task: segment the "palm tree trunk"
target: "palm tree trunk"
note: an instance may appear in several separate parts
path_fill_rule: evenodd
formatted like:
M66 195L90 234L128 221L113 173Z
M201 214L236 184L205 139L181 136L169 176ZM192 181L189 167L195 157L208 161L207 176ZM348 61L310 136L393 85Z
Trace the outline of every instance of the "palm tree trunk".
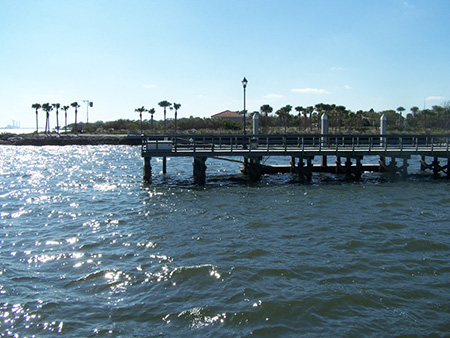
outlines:
M175 109L175 135L177 132L177 112Z
M166 123L166 107L164 107L164 134L167 134Z
M46 124L45 131L47 134L47 130L49 133L49 114L47 111L46 116Z
M59 130L59 115L57 110L56 114L57 120L57 129L58 135L60 133Z
M265 132L268 133L268 112L266 112L265 115Z
M36 133L38 133L38 112L36 109Z

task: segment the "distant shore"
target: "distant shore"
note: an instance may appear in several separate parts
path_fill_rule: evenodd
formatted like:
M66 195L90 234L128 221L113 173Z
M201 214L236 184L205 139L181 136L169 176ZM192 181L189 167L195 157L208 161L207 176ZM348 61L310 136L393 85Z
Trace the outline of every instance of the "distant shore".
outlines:
M34 133L30 134L16 134L11 132L9 133L0 134L0 145L32 146L40 146L53 145L57 146L72 145L141 145L140 137L130 137L125 134L48 134L38 134Z

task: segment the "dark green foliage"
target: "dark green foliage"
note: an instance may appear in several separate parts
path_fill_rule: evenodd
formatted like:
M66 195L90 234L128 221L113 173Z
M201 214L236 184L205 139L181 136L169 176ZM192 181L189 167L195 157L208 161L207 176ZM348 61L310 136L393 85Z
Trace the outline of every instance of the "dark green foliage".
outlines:
M222 128L226 130L240 130L242 128L240 123L239 123L235 121L228 120L224 120L222 124Z
M280 108L275 113L270 106L262 106L260 117L260 133L319 133L321 115L326 113L329 121L329 133L333 134L346 133L379 133L380 119L383 114L387 117L387 124L388 132L445 132L450 130L450 105L440 106L434 106L429 109L421 110L414 106L410 110L394 109L376 112L372 109L365 111L361 110L354 112L342 106L319 104L315 106L299 107L292 113L292 106L288 105ZM223 133L231 132L238 133L242 130L242 124L236 121L211 118L192 117L177 119L177 133L208 133L212 132ZM77 132L92 133L115 133L138 132L140 128L140 120L118 119L120 120L106 122L98 121L87 126L80 122L77 128ZM165 129L169 135L175 132L175 121L173 117L166 120L166 128L164 126L164 120L155 120L151 123L151 116L147 114L147 119L143 119L142 126L144 133L163 134ZM75 131L75 126L71 123L69 130ZM247 126L252 124L248 121ZM35 111L37 106L33 105Z

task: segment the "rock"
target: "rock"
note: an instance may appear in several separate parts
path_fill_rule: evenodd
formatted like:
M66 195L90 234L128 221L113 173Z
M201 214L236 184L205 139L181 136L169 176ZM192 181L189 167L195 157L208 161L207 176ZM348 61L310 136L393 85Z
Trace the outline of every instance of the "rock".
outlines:
M28 145L37 146L54 145L58 146L69 145L117 145L121 144L126 145L139 145L142 143L135 140L129 140L126 135L113 135L105 134L101 135L97 134L86 135L62 134L61 135L55 134L19 134L21 135L7 133L0 135L0 144L7 145Z

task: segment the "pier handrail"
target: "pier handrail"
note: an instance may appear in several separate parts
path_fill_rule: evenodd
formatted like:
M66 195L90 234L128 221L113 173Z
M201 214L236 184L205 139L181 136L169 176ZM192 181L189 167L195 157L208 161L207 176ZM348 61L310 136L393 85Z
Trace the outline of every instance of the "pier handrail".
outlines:
M223 135L203 134L205 135L142 135L142 156L167 156L171 155L180 156L191 156L221 153L228 153L238 156L250 156L254 154L261 155L275 153L279 154L284 153L314 151L319 155L326 152L328 154L332 152L337 154L341 152L353 153L358 152L375 153L395 151L401 153L414 153L439 151L449 153L449 135L372 135L296 134Z

